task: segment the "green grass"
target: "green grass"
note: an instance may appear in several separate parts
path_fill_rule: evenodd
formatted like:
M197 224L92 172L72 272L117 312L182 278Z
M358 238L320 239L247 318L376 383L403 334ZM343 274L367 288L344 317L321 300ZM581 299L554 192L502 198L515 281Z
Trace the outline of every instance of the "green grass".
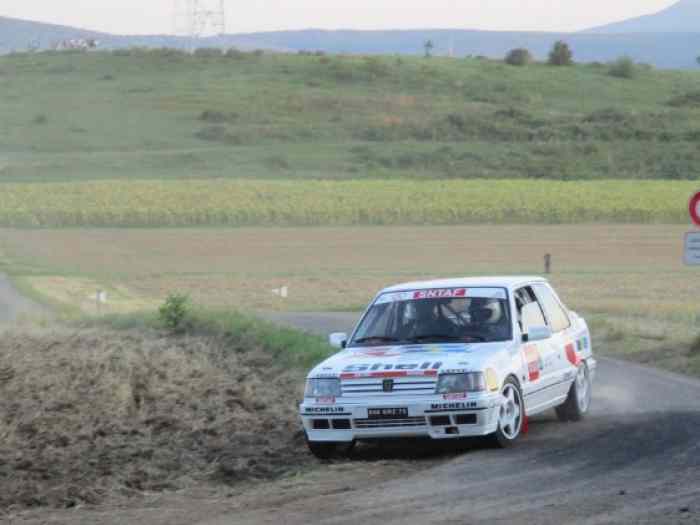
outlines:
M561 69L539 64L515 68L499 62L473 59L368 57L329 57L244 54L237 58L200 58L160 52L132 52L126 57L104 53L15 55L0 58L0 182L82 181L103 179L204 178L340 179L393 178L505 178L531 177L559 179L635 178L697 179L700 108L695 102L700 76L697 72L639 70L635 80L610 77L606 66L584 65Z
M220 338L225 341L226 351L245 353L253 349L259 349L271 355L278 366L289 367L306 371L336 352L323 338L290 328L282 327L272 323L235 310L221 310L198 307L189 307L184 321L185 331L182 335L202 335ZM85 325L107 326L114 329L127 330L138 328L163 329L163 325L156 311L128 313L80 319L80 324Z

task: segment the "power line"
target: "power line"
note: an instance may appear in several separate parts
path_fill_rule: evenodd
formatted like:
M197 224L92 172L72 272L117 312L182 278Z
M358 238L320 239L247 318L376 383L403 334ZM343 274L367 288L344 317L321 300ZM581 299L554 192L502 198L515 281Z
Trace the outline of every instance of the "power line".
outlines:
M224 0L173 0L173 32L177 35L190 37L193 47L198 39L205 37L223 35L226 31L226 16Z

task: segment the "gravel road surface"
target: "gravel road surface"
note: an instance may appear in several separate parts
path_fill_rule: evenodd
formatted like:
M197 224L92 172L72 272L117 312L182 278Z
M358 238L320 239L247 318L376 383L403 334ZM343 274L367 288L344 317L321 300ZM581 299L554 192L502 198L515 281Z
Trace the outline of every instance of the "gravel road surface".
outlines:
M26 298L19 293L5 274L0 273L0 325L9 325L25 318L48 316L50 312L46 308Z
M355 483L339 493L330 493L320 486L297 499L270 506L262 499L241 511L203 522L202 525L223 525L244 523L297 524L317 523L330 524L380 523L384 524L567 523L700 523L700 380L601 357L591 415L581 423L560 424L552 414L534 418L527 436L512 450L496 450L477 445L467 447L465 452L430 468L404 472L400 476L377 483ZM357 318L357 314L279 314L268 317L278 322L321 333L349 330ZM371 469L375 451L358 451L357 461L364 461Z

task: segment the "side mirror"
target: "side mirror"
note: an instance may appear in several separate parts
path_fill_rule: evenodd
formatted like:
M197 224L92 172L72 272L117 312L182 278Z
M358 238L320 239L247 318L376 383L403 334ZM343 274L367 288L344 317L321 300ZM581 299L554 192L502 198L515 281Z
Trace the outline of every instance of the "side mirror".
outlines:
M528 342L533 342L546 340L552 337L551 329L547 326L532 326L528 328L527 339Z
M334 333L329 336L329 342L332 347L339 349L344 349L346 346L348 337L346 333Z

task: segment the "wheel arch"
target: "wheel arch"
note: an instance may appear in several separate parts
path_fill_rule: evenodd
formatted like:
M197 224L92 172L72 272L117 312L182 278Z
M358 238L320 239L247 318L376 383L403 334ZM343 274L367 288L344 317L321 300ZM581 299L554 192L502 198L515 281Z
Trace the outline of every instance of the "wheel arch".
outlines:
M512 378L522 395L522 385L516 373L510 372L512 373L507 374L503 381L502 386L503 387L508 380Z

